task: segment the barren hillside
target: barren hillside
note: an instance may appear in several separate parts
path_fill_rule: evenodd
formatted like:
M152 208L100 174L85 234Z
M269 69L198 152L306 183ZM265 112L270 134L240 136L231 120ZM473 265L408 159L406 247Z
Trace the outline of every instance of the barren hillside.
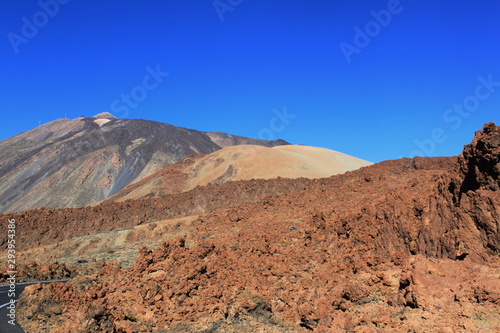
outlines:
M143 249L133 268L121 269L106 264L97 274L78 276L67 283L28 287L20 302L24 327L34 330L100 332L353 332L442 332L497 331L500 326L500 268L499 197L500 128L491 123L486 125L458 158L420 158L389 161L322 180L308 180L310 185L253 202L241 203L230 208L209 210L190 223L190 233L169 240L154 250ZM147 200L127 201L131 208L115 203L100 207L120 207L131 212L145 204ZM244 181L209 186L205 188L222 188L221 194L249 183ZM279 180L258 181L262 184L279 184ZM102 214L103 222L114 217ZM153 202L168 202L168 196ZM300 180L288 180L294 185Z
M373 164L366 161L341 153L327 149L307 146L290 145L271 147L251 145L241 145L228 147L216 152L206 155L190 156L159 171L131 185L102 202L119 201L134 199L161 197L167 195L187 191L196 187L238 180L285 178L323 178L353 170Z
M157 122L138 119L117 119L109 113L104 113L91 117L80 117L76 119L59 119L8 139L0 142L0 212L13 212L37 208L58 208L87 206L117 193L128 185L145 177L191 154L205 154L213 152L230 145L249 144L269 146L287 144L284 140L269 141L247 138L221 133L207 133Z

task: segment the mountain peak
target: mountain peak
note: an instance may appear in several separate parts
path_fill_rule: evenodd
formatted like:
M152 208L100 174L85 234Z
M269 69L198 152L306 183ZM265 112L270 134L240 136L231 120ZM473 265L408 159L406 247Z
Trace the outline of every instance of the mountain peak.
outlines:
M110 113L108 112L107 112L103 112L93 116L93 118L108 119L119 119Z
M131 183L136 182L162 168L193 154L209 154L231 145L252 144L275 146L276 142L234 136L227 134L220 144L207 133L152 121L138 119L122 122L108 112L103 112L91 118L85 117L76 120L62 119L56 120L12 138L0 142L0 212L17 211L41 207L54 208L87 206L117 193ZM61 178L65 184L58 187L53 184L62 184ZM23 164L23 168L15 167Z

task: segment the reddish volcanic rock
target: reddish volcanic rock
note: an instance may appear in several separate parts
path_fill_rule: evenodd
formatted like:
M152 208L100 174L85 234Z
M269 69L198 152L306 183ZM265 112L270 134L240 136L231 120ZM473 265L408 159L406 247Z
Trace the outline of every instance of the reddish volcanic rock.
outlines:
M5 221L12 219L16 220L16 249L21 250L49 244L75 237L131 227L160 220L176 218L204 213L236 206L241 203L258 201L262 198L273 196L288 192L300 192L318 185L326 180L295 179L291 180L282 178L270 180L250 180L198 187L190 191L178 194L170 195L163 198L134 200L117 203L108 203L93 207L56 209L39 209L10 214L0 215L0 220ZM7 238L0 238L0 248L7 249ZM3 222L0 226L0 232L6 234L7 224Z
M497 255L500 251L500 206L498 202L498 192L500 184L500 128L493 123L487 123L482 130L477 132L471 144L465 146L463 153L459 157L459 167L449 186L454 195L453 202L462 213L464 218L469 218L480 234L481 245L489 250L488 253Z
M460 166L460 173L465 176L460 190L465 193L470 190L475 190L482 188L494 190L498 190L500 185L500 128L493 123L489 123L484 126L483 130L477 133L472 143L466 146L459 160Z
M431 332L499 332L500 322L499 193L497 188L500 128L488 123L459 158L421 158L390 161L312 183L300 189L284 191L279 195L210 210L190 225L193 231L186 236L169 240L154 250L143 249L133 268L121 269L106 264L97 274L80 275L63 284L38 285L27 288L18 305L22 325L30 331L71 332ZM238 190L245 182L222 184L226 190Z
M75 276L75 269L70 267L63 263L54 262L49 264L43 264L36 262L31 262L27 264L18 264L16 268L16 282L19 283L30 281L42 281L51 280L66 279ZM2 271L6 272L0 275L0 283L8 284L9 273L8 275L7 273L10 269L6 268Z

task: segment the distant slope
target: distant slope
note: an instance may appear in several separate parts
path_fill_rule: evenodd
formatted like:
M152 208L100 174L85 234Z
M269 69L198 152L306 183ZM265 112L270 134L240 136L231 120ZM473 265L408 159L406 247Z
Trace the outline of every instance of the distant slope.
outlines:
M89 205L117 193L131 183L139 180L189 155L211 153L225 147L224 142L228 144L254 144L268 146L287 144L284 140L270 141L239 137L223 133L207 133L157 122L137 119L117 119L109 113L103 113L92 117L82 117L75 119L60 119L0 142L0 213L19 211L42 207L50 208L79 207Z
M289 178L323 178L368 166L372 163L341 153L327 149L307 146L290 145L273 147L273 148L251 145L242 145L229 147L204 156L190 156L131 185L104 201L121 201L132 199L159 197L169 194L187 191L197 186L202 186L212 183L218 183L235 180L262 179L268 179L280 177Z

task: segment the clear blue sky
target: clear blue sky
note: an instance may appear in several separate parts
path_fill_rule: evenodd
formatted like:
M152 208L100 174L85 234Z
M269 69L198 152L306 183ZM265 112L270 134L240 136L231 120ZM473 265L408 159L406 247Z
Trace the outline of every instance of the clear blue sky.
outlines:
M485 122L492 121L499 123L500 99L500 1L456 1L404 0L399 1L295 0L217 0L208 0L90 1L64 0L55 8L54 0L30 1L7 1L0 12L1 41L0 46L0 140L58 118L88 116L107 111L119 117L148 119L205 131L221 131L244 136L285 139L291 143L325 147L375 162L417 154L434 156L458 154ZM278 109L283 119L283 109L291 115L284 121L275 115ZM161 72L157 82L151 75L157 68Z

